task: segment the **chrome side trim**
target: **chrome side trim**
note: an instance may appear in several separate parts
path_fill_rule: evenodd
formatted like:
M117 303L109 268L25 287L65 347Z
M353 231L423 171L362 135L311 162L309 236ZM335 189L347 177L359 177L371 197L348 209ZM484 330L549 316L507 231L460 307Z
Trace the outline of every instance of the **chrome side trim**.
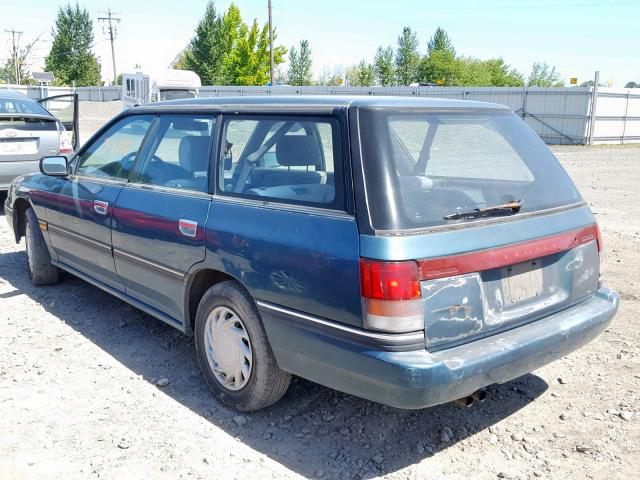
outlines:
M258 200L246 198L234 197L226 196L222 194L217 194L213 196L213 200L221 202L242 205L257 208L263 208L291 212L296 212L338 218L353 219L354 216L342 210L337 210L328 208L316 207L278 202L276 199L266 200Z
M113 248L114 255L122 257L132 261L146 267L151 268L159 272L178 279L182 280L185 275L186 274L181 272L157 263L122 250L117 248Z
M299 326L321 330L326 334L330 336L338 336L353 342L360 343L384 350L420 350L425 349L425 339L424 330L414 332L393 334L370 331L327 320L262 301L258 300L256 305L260 308L285 315L290 319L297 321Z
M48 224L48 229L50 233L53 232L72 238L86 244L111 253L111 245L105 243L94 239L89 238L83 235L78 234L56 225Z
M98 184L117 185L127 185L127 179L106 178L100 177L96 177L79 173L73 173L67 177L68 180L77 182L81 181L85 181Z
M155 185L145 184L138 182L130 182L126 184L126 188L138 189L140 190L153 191L181 196L200 198L210 200L213 196L209 193L203 192L195 190Z
M535 211L518 214L506 217L484 218L472 221L449 225L439 225L431 227L402 230L375 230L375 235L388 236L407 236L454 230L482 227L489 225L503 223L508 223L535 217L554 214L587 206L587 203L583 201L576 203Z

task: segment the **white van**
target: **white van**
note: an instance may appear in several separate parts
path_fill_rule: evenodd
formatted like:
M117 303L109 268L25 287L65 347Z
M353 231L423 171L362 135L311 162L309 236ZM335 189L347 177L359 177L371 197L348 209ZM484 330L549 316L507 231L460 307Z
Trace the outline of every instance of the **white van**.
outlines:
M198 98L198 89L201 85L201 81L198 75L194 71L172 69L168 69L158 75L153 76L142 72L130 73L126 73L122 75L123 89L123 109L131 108L136 105L160 101L187 98Z

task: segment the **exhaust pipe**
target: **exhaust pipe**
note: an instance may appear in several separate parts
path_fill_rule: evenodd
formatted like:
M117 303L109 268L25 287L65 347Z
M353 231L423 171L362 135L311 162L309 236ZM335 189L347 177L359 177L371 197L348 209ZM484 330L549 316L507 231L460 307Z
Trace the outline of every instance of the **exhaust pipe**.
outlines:
M483 402L487 399L487 394L486 390L478 390L471 395L475 401L482 402Z
M478 390L470 395L453 401L457 404L467 408L472 406L476 402L482 402L486 400L487 394L485 390Z

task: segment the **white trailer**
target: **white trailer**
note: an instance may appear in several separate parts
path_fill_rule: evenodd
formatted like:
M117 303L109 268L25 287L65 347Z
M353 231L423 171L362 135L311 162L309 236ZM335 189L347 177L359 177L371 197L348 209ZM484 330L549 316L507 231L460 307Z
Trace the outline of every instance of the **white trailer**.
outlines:
M201 86L201 81L199 77L195 72L184 70L169 69L157 75L153 76L142 72L130 73L126 73L122 75L123 99L123 105L124 109L130 108L136 105L167 100L198 97L198 90Z

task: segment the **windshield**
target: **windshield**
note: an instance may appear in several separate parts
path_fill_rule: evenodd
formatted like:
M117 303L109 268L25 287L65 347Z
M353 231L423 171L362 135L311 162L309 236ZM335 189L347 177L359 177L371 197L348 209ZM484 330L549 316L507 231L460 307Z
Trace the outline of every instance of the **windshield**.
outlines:
M530 212L578 202L581 198L569 177L543 142L521 119L511 112L482 110L461 112L450 111L436 112L405 112L364 109L359 114L363 168L372 227L378 230L399 230L468 222L478 218L462 213L488 209L483 217ZM506 204L518 204L518 209L492 208Z
M197 96L195 90L184 90L180 89L164 90L164 89L160 91L160 100L162 101L166 100L170 100L190 98L194 98Z
M0 98L0 114L33 114L51 116L51 114L36 102L28 99L8 98Z

